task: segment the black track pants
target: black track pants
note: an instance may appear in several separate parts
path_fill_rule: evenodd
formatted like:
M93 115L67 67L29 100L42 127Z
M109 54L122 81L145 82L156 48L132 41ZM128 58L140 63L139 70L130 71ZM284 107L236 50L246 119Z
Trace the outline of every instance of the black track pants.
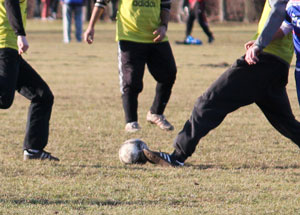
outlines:
M125 114L125 118L126 122L138 121L137 111L138 107L138 96L143 88L143 80L145 65L147 65L149 71L157 83L155 96L150 110L152 113L159 114L163 114L164 111L171 95L172 88L176 78L177 69L171 48L169 42L153 43L139 43L127 41L119 41L119 68L120 88L122 95L123 106Z
M290 139L300 147L300 123L295 118L292 112L286 90L286 86L288 78L289 67L275 56L268 54L261 54L259 57L259 63L251 66L246 63L243 57L239 59L224 73L215 81L203 95L198 98L196 102L190 118L185 124L183 128L179 133L174 142L174 146L178 154L184 159L192 155L200 139L210 131L215 128L221 123L228 113L232 112L243 106L255 103L257 104L273 127L278 130L281 134Z
M20 56L16 50L8 48L0 49L0 109L7 109L13 104L14 96L16 90L22 95L31 101L30 107L29 107L24 144L23 149L36 149L41 150L47 145L49 132L49 123L54 97L48 86L32 67Z

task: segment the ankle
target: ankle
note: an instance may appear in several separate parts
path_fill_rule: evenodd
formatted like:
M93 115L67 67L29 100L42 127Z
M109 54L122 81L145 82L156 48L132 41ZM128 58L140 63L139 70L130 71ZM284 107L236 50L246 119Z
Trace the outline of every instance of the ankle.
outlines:
M182 155L182 153L176 150L175 149L171 155L170 155L173 159L178 161L182 163L184 163L186 159L186 157Z

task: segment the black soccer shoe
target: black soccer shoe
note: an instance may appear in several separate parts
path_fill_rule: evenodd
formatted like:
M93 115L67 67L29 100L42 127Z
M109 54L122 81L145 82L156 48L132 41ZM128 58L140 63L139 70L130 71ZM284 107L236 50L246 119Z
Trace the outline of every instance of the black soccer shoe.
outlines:
M213 38L215 37L211 36L208 38L208 43L213 43L215 39Z
M151 163L165 167L175 167L184 166L184 163L180 162L176 160L169 154L162 152L157 152L151 151L148 149L143 149L144 154L145 156L148 160Z
M38 160L44 160L55 161L59 161L59 159L58 158L51 155L52 154L43 150L39 150L36 152L35 152L28 150L24 150L24 160L26 160L24 161L33 159Z

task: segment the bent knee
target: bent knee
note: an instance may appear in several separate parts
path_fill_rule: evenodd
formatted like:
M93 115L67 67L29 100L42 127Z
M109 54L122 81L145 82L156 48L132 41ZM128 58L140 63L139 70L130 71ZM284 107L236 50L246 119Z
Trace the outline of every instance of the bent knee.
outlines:
M49 90L46 94L43 95L42 99L44 104L46 104L48 106L53 106L54 102L54 97L53 93Z
M52 107L51 106L53 105L54 101L54 96L49 88L48 90L44 90L42 93L38 93L32 100L33 103L38 103L43 105L44 106Z
M163 85L168 85L172 86L175 82L176 78L176 70L172 71L174 72L169 73L169 74L162 77L158 80L156 80L160 83L165 84Z
M143 89L143 85L135 85L137 86L132 85L130 86L126 86L121 89L121 93L124 94L135 94L133 95L141 93Z

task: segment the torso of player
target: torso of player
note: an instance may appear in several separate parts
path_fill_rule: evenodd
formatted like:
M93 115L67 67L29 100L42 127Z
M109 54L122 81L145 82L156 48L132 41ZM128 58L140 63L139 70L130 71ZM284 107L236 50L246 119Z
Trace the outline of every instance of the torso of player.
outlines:
M297 58L297 64L299 64L300 62L300 1L290 1L287 6L287 13L290 18L291 18L291 23L293 27L293 34L294 46Z
M18 49L17 44L17 37L15 34L15 33L11 27L8 20L4 3L5 3L5 0L0 0L0 48L9 48ZM23 24L25 28L26 21L27 11L26 13L27 5L27 0L19 0L23 23Z
M271 42L263 51L270 54L274 55L280 58L289 64L291 63L293 57L294 51L292 39L292 35L291 33L280 39L278 39ZM268 19L269 15L271 11L271 8L268 1L266 1L265 4L262 15L259 22L258 29L257 33L254 38L256 40L261 33Z
M160 25L161 21L160 16L161 10L160 6L161 2L160 0L119 0L119 7L117 17L117 28L116 39L117 41L122 40L145 43L153 43L154 36L153 33ZM167 41L168 39L166 36L163 41Z

